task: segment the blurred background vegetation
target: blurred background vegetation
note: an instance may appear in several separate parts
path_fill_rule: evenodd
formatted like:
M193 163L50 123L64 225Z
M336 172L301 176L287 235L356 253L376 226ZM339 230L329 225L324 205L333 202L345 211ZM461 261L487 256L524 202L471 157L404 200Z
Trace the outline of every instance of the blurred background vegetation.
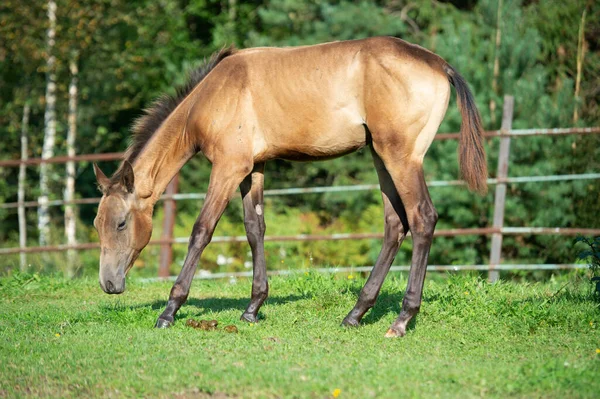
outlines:
M514 128L541 128L600 125L599 93L600 87L600 3L586 0L545 1L493 0L440 1L234 0L101 0L79 1L57 0L28 2L4 0L0 6L0 147L1 159L19 159L24 108L30 108L28 156L42 156L50 74L56 82L56 138L52 155L66 155L68 148L69 85L73 83L73 65L77 65L76 153L120 152L127 147L131 122L162 92L171 93L185 81L186 73L219 48L233 43L238 47L300 45L381 35L392 35L423 46L441 55L467 79L476 97L486 130L500 128L503 95L515 95ZM268 235L307 233L383 232L383 217L379 191L268 197L266 215ZM505 220L506 226L575 227L599 227L600 183L591 181L509 184ZM528 138L512 139L509 176L598 172L600 168L600 135ZM364 150L345 157L321 163L270 162L266 168L266 188L342 185L377 182L369 152ZM380 249L380 240L266 243L269 269L299 268L317 266L356 266L373 264ZM461 187L431 188L430 192L441 219L437 228L487 227L492 225L493 191L481 198ZM504 238L503 259L505 263L567 263L576 259L571 238L555 236L512 236ZM488 262L490 237L465 236L434 239L430 264L476 264ZM251 260L247 244L210 244L199 267L215 271L247 270ZM458 178L455 141L434 141L425 161L427 178L437 180ZM205 192L211 165L199 155L181 170L180 192ZM0 246L18 246L17 209L0 209ZM232 202L214 235L243 235L241 200ZM202 204L198 201L179 201L175 237L187 236ZM91 164L77 163L75 198L98 197ZM98 239L92 225L96 205L81 205L77 211L77 240L84 243ZM31 270L50 272L65 270L66 254L27 255ZM18 167L0 169L0 203L17 201ZM156 275L159 247L147 247L133 272L140 275ZM49 198L63 198L65 165L49 167ZM62 207L52 207L49 243L65 243ZM40 167L27 167L25 200L38 199ZM78 274L96 274L98 251L80 252ZM440 132L459 131L460 117L453 98ZM34 208L28 208L28 246L38 244L37 214ZM48 46L49 3L56 4L55 45ZM499 140L486 141L491 175L495 173ZM19 268L19 256L6 256L0 265L3 274ZM394 264L409 264L412 243L407 239ZM186 245L177 245L171 273L178 271L185 255ZM157 206L154 237L160 237L162 209ZM100 164L107 171L116 170L117 162Z

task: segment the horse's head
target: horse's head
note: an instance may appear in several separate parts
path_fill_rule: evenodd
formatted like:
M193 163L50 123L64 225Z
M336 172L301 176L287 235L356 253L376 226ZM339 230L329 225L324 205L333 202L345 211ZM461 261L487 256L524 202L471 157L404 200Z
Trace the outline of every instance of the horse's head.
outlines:
M111 294L121 294L125 289L125 276L142 250L146 246L150 239L152 231L152 206L146 206L145 201L139 198L134 187L134 172L130 163L125 161L119 171L110 179L94 163L94 170L99 187L103 194L94 223L99 235L101 248L99 275L100 285L104 292Z

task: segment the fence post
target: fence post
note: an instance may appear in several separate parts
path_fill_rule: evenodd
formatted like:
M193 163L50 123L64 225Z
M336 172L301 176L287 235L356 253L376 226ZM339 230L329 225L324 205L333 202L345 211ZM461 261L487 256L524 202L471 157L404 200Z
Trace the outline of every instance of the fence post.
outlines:
M493 228L502 230L504 218L506 191L506 183L502 180L508 177L508 172L510 145L510 136L501 136L496 178L498 179L495 190L494 214L493 219ZM499 278L499 273L495 268L501 262L502 232L492 233L492 240L488 278L490 282L496 282ZM506 134L512 129L512 125L514 106L514 97L505 95L504 98L501 134Z
M167 240L173 238L173 234L176 212L176 201L171 198L164 200L164 209L162 234L161 238ZM160 258L160 263L158 271L158 277L169 277L169 267L172 262L172 243L161 243ZM176 174L166 188L166 195L172 195L176 194L178 189L179 175Z

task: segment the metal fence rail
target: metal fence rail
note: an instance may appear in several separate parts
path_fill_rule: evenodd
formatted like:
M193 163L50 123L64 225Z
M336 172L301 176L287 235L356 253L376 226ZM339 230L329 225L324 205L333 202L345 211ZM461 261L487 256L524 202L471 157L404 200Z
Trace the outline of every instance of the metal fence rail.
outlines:
M38 165L44 163L55 163L62 164L70 161L79 162L110 161L121 160L125 152L114 152L116 153L83 154L70 157L68 156L58 156L46 159L40 158L29 158L25 160L17 159L0 160L0 167L17 167L21 165ZM489 138L499 137L526 136L533 136L540 135L544 136L555 135L567 135L576 134L583 135L600 133L600 127L571 127L573 128L531 129L512 129L507 131L503 130L484 131L483 136ZM434 140L438 141L459 139L461 133L440 133L435 136Z
M437 229L434 233L434 237L445 237L498 234L507 235L560 235L565 236L588 235L600 235L600 229L549 227L505 227L499 228L488 227L484 228L446 229ZM358 240L373 239L383 239L383 233L366 232L368 233L311 234L302 234L278 236L265 236L265 242L295 242L318 241ZM87 250L99 248L99 243L83 243L72 245L59 245L21 248L17 247L9 248L0 248L0 255L7 255L21 253L60 252L67 250ZM173 238L163 238L149 241L149 246L161 245L184 244L189 243L189 237L177 237ZM214 236L210 243L243 243L247 241L247 236Z
M267 275L272 276L280 276L297 275L309 271L313 272L330 274L335 273L355 273L370 272L374 266L359 266L355 267L343 266L345 267L316 268L293 270L273 270L267 271ZM495 265L493 269L498 270L565 270L582 269L588 266L584 264L569 263L571 264L509 264ZM252 277L253 272L249 271L241 272L213 272L202 269L195 274L194 279L206 280L227 278ZM426 270L439 272L448 271L487 271L491 268L489 264L481 264L477 265L428 265ZM139 278L137 281L144 283L160 281L175 281L177 276L169 276L167 277ZM391 266L390 272L403 272L411 270L409 265L403 265L399 266Z
M332 193L380 190L379 184L363 184L361 185L351 185L308 187L285 188L264 190L264 196L296 195L324 193ZM582 174L572 174L537 176L525 176L501 178L491 178L487 179L487 185L494 185L502 183L509 184L567 181L584 180L593 180L600 179L600 173L586 173ZM47 206L81 205L94 205L100 202L101 197L94 197L92 198L83 198L70 201L58 200L53 200L46 202ZM173 200L177 201L186 200L202 200L206 198L206 193L179 193L177 194L165 194L160 197L160 201L169 200ZM427 182L428 187L441 187L462 186L466 183L461 180L436 180ZM0 209L13 209L21 206L27 208L37 207L41 204L37 201L26 201L21 203L17 202L13 202L0 204Z
M496 178L487 180L488 185L496 185L494 212L494 223L492 227L479 228L439 230L435 232L435 237L449 237L465 235L492 235L492 245L489 265L429 265L428 270L479 270L488 271L491 280L496 280L499 270L550 270L580 268L585 265L573 264L534 264L530 265L514 264L501 264L502 237L508 235L600 235L600 229L549 227L503 227L506 184L536 183L583 180L600 180L600 173L565 174L559 175L508 177L510 137L574 135L600 134L600 127L584 127L545 129L512 129L513 97L505 96L502 129L483 132L486 138L500 137L500 150ZM163 223L163 235L160 239L151 241L148 245L161 245L161 255L159 276L167 276L172 252L172 245L187 243L188 237L172 237L172 229L175 217L175 201L188 200L201 200L205 198L205 193L178 193L175 178L161 198L165 204L165 212ZM31 158L20 160L0 160L0 168L17 167L21 165L39 165L43 163L52 163L57 164L69 162L114 161L122 159L124 152L100 154L85 154L74 156L60 156L47 159ZM379 190L379 184L363 184L361 185L271 189L265 191L265 196L292 195ZM265 236L265 241L308 241L381 239L384 233L347 233L349 234ZM92 242L69 245L60 245L37 247L0 248L0 255L97 249L100 244ZM48 202L48 206L64 206L97 204L101 198L82 198L70 201L54 200ZM0 204L0 209L28 208L40 206L38 201L23 201ZM439 180L427 182L429 187L447 187L465 185L462 180ZM228 237L213 237L212 242L221 243L246 242L246 236L232 236ZM369 271L371 266L362 267L315 269L322 272L339 271ZM455 140L459 138L459 133L436 134L435 140ZM213 273L210 278L249 275L244 273ZM406 271L409 266L393 266L392 271ZM269 274L286 274L290 271L276 271Z

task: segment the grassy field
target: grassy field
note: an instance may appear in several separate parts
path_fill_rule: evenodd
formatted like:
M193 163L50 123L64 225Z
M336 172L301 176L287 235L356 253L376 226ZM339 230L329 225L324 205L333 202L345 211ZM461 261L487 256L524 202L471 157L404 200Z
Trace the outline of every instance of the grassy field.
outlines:
M180 311L174 328L158 331L151 327L164 306L171 284L129 281L126 293L120 296L103 295L95 280L68 281L55 278L22 275L0 280L0 397L178 397L182 398L271 397L315 398L416 397L597 397L600 387L600 314L598 304L591 299L587 286L564 279L541 284L505 283L491 285L474 276L453 276L430 278L426 283L424 304L413 328L403 339L385 339L383 335L397 314L406 282L400 275L388 278L376 307L365 317L362 328L344 329L338 324L353 305L363 281L359 278L335 277L310 273L292 277L271 279L271 296L262 310L260 324L244 324L238 319L249 298L250 280L195 282L188 303ZM186 319L218 319L218 331L199 331L186 326ZM221 327L234 323L240 331L236 334L223 331Z

